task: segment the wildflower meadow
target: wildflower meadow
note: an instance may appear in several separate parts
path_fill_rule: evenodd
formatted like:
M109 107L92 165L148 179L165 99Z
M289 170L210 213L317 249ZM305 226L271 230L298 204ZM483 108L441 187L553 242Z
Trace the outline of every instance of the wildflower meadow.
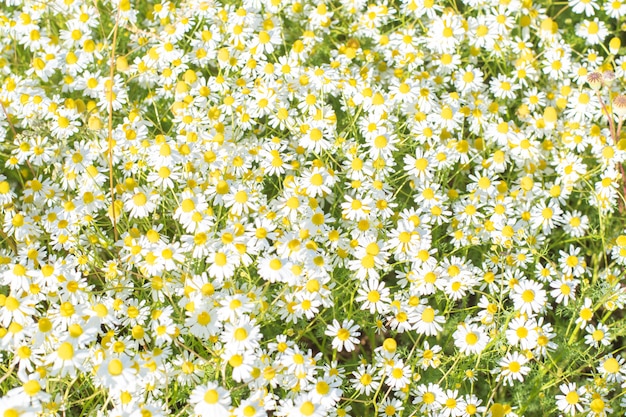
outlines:
M0 417L113 417L204 416L208 417L619 416L626 415L626 171L626 0L0 0Z

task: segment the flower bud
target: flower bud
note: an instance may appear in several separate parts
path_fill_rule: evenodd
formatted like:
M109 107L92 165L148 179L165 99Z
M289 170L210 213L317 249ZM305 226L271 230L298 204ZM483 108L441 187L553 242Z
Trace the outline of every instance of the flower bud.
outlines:
M601 73L597 72L592 72L587 75L587 82L592 90L597 91L602 87L603 81L603 77Z
M626 95L621 94L614 98L613 103L613 109L615 113L620 119L625 117L626 115Z
M613 55L617 55L621 46L621 41L619 37L615 37L610 40L609 45L609 50Z
M610 70L607 70L602 73L602 76L605 84L609 86L610 86L615 79L615 74L614 72Z

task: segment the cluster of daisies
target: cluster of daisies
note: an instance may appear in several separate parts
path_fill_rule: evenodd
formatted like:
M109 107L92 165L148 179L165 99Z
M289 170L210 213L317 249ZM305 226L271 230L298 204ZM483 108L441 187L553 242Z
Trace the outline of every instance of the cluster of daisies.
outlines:
M626 265L625 140L621 136L626 109L626 63L618 36L626 11L623 0L571 0L545 5L529 0L371 0L208 0L154 1L4 0L0 14L0 416L305 416L467 416L578 415L602 417L626 411L626 341L624 269Z

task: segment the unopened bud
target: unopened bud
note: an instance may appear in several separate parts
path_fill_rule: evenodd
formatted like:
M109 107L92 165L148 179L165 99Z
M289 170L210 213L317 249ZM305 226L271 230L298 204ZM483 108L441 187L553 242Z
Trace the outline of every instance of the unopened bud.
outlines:
M621 94L614 98L613 103L613 109L615 113L620 119L626 116L626 95L621 95Z
M607 70L602 73L602 76L605 84L609 86L610 86L615 79L615 74L614 72L610 70Z
M592 72L587 75L587 82L592 90L597 91L602 87L603 81L603 76L601 73L597 72Z
M621 42L620 38L616 37L615 37L610 40L609 45L609 49L612 55L617 55L621 46Z
M116 67L117 71L121 72L125 72L129 70L129 65L126 57L124 56L119 56L116 60Z

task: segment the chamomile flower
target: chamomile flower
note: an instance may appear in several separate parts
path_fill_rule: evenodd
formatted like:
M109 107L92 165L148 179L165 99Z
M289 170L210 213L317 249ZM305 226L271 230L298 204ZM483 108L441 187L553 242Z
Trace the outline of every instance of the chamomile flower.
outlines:
M559 251L560 258L559 259L559 263L561 268L565 274L570 274L576 277L581 276L585 271L585 261L579 255L581 251L581 248L570 245L567 252L562 250Z
M231 192L224 196L224 203L225 207L229 207L232 214L238 216L256 211L258 207L256 190L251 190L242 185L231 188Z
M149 215L156 209L159 198L159 194L143 187L138 187L131 192L125 195L124 207L129 213L130 218L143 218Z
M526 366L528 359L519 353L515 352L511 353L508 353L499 361L500 373L497 379L502 380L505 385L513 386L516 381L523 382L525 377L530 371L530 367Z
M17 294L11 293L7 296L2 297L3 304L0 307L0 323L6 328L13 322L20 325L25 325L31 322L33 314L35 313L35 308L36 303L32 296L25 294Z
M586 404L585 391L584 387L577 387L575 383L568 383L559 385L559 388L562 394L556 395L557 406L561 412L572 415L582 412L585 404Z
M563 230L571 236L577 238L584 236L589 227L589 219L587 215L583 214L579 210L575 210L571 212L565 212L563 215Z
M568 2L573 12L579 14L584 14L588 17L593 16L596 10L599 10L599 5L595 1L591 0L571 0Z
M59 0L51 11L35 2L4 1L9 11L0 12L0 145L6 170L0 176L0 356L12 363L1 383L0 415L62 414L66 407L63 392L76 380L96 408L133 417L181 413L247 417L348 415L362 399L375 398L377 415L421 414L455 416L532 414L539 408L519 403L524 387L566 341L584 340L584 351L571 348L561 366L566 381L546 380L545 396L556 414L605 416L623 411L626 401L613 399L626 378L618 321L626 300L620 267L626 264L626 239L621 221L623 144L616 135L624 108L620 86L626 73L619 37L607 39L626 10L623 0L567 0L577 43L538 2L465 0L454 9L430 0L309 2L246 0L237 4L200 0L151 2L143 14L135 1L115 0L112 5L120 24L116 46L100 29L104 8ZM499 385L510 385L507 399L480 397ZM593 363L592 372L575 372L582 355ZM458 362L436 340L452 342ZM373 336L361 329L368 315Z
M205 384L196 386L192 392L189 398L190 403L193 407L195 413L199 415L209 415L219 417L226 417L230 415L229 411L231 404L230 392L214 382L209 382Z
M362 309L367 310L372 314L376 313L383 314L389 309L389 304L391 300L389 297L389 288L385 287L385 283L375 278L370 278L362 284L357 293L356 301L362 303Z
M344 349L348 352L355 350L355 345L359 343L358 335L360 337L359 326L355 324L353 320L345 320L340 324L337 320L333 320L332 326L330 324L325 332L325 335L333 337L332 346L335 349L340 352Z
M510 296L514 303L515 309L524 314L530 315L541 312L546 307L547 299L545 290L541 284L530 280L523 280L514 286Z
M317 402L312 401L311 396L307 394L303 394L295 398L294 403L287 411L287 415L301 417L322 417L327 414L328 411L326 407L321 404Z
M331 377L325 376L317 380L314 385L314 388L309 391L309 395L313 401L321 403L324 407L334 407L340 399L343 391L339 388L341 383L341 378L336 379Z
M104 359L98 368L97 375L99 384L109 389L118 390L126 390L133 386L137 380L137 367L127 355L121 355L119 356L112 356Z
M625 15L626 15L626 4L621 1L617 0L608 0L604 2L603 7L604 11L612 18L618 19Z
M251 319L246 316L242 316L240 319L232 323L226 323L224 326L224 331L219 335L228 349L234 352L241 352L253 350L259 346L259 342L262 337L260 330L254 319Z
M497 77L490 82L490 89L496 98L507 99L512 99L516 97L516 91L519 90L519 86L515 82L504 75L500 73Z
M441 415L447 417L457 417L462 415L465 407L465 404L462 398L459 399L458 390L449 390L449 389L445 391L442 401L443 403Z
M89 355L87 351L79 347L71 340L67 340L60 343L55 351L48 356L48 360L52 362L51 372L62 377L68 375L73 377L78 372L85 370L85 363Z
M553 288L550 292L550 295L555 298L555 303L561 303L564 305L568 305L570 301L575 298L576 288L579 282L565 276L562 279L553 281L550 283L550 287Z
M329 176L327 170L316 167L301 177L302 185L309 197L323 196L331 192L330 188L334 182L333 178Z
M422 384L418 385L415 389L413 403L416 404L421 412L435 412L442 409L445 399L445 393L439 385L435 383L429 383L428 385Z
M474 324L468 324L462 323L458 325L457 329L453 335L455 344L459 351L467 355L478 354L484 350L489 340L487 335L482 326Z
M537 329L537 323L535 319L526 319L522 317L519 317L512 320L509 324L509 328L506 332L507 341L513 346L518 346L524 350L531 350L536 347L539 335Z
M352 380L352 384L355 390L361 394L368 395L374 392L379 388L380 384L380 378L375 368L371 365L360 364L357 369L357 370L352 373L353 378Z
M233 251L226 249L216 250L210 251L206 259L209 265L207 271L210 277L222 280L232 277L240 263L239 259Z
M385 383L394 389L399 390L407 386L411 379L412 372L410 366L404 364L403 360L397 360L399 361L394 361L393 365L386 367L385 376L386 374Z
M598 323L597 327L592 324L586 327L587 334L586 334L584 339L586 344L595 348L599 348L602 346L609 346L612 336L608 327L602 323Z
M576 34L580 37L584 39L588 45L593 45L601 43L609 33L605 23L601 21L597 17L593 20L584 20L576 26Z
M428 32L429 37L427 46L437 53L444 53L453 51L456 46L459 42L460 38L463 34L463 29L459 18L453 13L447 13L433 20Z
M437 335L443 328L442 326L445 322L445 317L437 314L439 312L425 302L418 307L416 312L417 320L414 326L416 332L429 336Z
M187 311L188 316L185 321L185 324L188 328L190 333L199 338L205 339L216 334L220 327L214 310L206 307L195 307L193 311Z
M357 221L368 218L372 211L373 205L373 201L371 197L359 198L354 198L348 195L345 196L346 202L341 204L342 212L346 219L351 220Z
M616 382L620 383L624 381L626 373L626 369L625 366L626 362L623 357L619 356L614 356L613 354L609 354L601 359L600 364L597 368L597 371L605 378L607 382Z
M552 202L546 204L545 200L540 200L531 210L530 214L531 216L530 221L532 226L536 229L541 229L545 235L549 235L552 229L562 223L562 209L557 205Z

